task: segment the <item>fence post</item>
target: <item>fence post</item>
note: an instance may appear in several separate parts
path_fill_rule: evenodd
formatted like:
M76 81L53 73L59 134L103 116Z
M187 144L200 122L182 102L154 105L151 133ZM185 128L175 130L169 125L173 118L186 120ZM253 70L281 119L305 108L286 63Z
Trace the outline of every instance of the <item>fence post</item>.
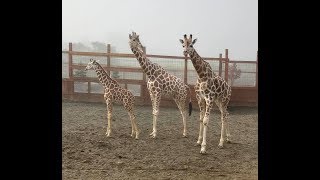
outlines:
M71 52L73 51L72 47L72 43L70 41L69 43L68 59L69 65L68 63L69 67L69 79L71 80L69 84L69 89L70 87L69 91L71 94L71 98L73 101L74 93L74 83L73 74L73 70L72 63L73 65L73 60Z
M256 64L256 80L255 87L258 88L258 52L257 50Z
M219 57L219 75L221 78L222 74L222 55L220 52Z
M72 63L72 53L71 55L72 48L72 44L73 43L69 42L69 50L68 54L69 62L69 78L73 78L73 74Z
M226 57L225 64L225 80L228 84L228 76L229 62L228 53L228 49L225 49L225 59Z
M107 44L107 54L108 52L107 57L107 72L111 77L110 70L109 71L110 68L110 64L111 56L110 58L111 49L111 45L109 44Z

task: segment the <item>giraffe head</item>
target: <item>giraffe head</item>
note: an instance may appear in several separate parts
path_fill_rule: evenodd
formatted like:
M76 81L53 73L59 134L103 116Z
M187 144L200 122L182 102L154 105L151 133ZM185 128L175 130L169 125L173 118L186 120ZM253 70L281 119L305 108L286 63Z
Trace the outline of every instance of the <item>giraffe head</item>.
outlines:
M92 69L95 69L98 65L98 61L94 60L95 59L90 59L90 60L85 69L85 71Z
M194 50L193 45L196 43L197 39L192 40L192 35L191 33L189 38L187 38L187 36L188 35L184 34L184 39L182 40L183 39L179 39L179 40L182 44L184 50L183 52L184 56L186 56Z
M131 48L135 48L142 52L143 52L143 47L139 39L139 35L138 35L134 32L132 32L132 36L130 33L129 36L129 44Z

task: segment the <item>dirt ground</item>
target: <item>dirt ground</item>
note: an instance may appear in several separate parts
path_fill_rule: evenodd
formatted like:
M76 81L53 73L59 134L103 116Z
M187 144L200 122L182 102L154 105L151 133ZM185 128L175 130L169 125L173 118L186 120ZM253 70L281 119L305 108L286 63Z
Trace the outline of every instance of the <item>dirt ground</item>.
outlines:
M62 145L62 173L63 179L247 179L258 179L258 121L257 108L239 107L233 107L229 108L230 118L231 144L226 143L223 149L218 148L220 133L220 114L216 110L211 113L207 137L207 155L200 154L200 147L195 145L198 137L199 125L199 110L194 110L187 122L188 138L182 138L182 118L177 108L167 108L161 107L157 125L157 136L155 140L149 137L152 130L152 106L136 106L136 112L138 127L141 131L138 141L130 136L131 132L131 124L127 114L122 106L114 105L114 121L112 121L112 137L107 138L105 134L107 125L106 105L101 103L77 103L64 101L62 105L63 134Z

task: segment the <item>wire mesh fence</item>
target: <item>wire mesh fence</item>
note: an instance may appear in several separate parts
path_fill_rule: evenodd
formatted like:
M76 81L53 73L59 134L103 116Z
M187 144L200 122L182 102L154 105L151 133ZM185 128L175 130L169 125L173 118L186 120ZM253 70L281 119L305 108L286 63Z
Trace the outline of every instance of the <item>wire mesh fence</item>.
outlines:
M98 81L96 72L94 70L84 71L85 67L91 58L99 61L99 62L105 69L112 79L117 80L120 86L129 90L136 96L145 96L146 81L148 80L145 74L144 74L138 61L133 54L114 53L110 53L110 45L106 46L109 49L104 51L101 50L96 52L85 51L77 44L71 47L72 51L63 51L62 56L62 78L72 80L72 91L76 93L97 94L104 94L104 87ZM248 87L257 88L257 61L238 61L234 60L230 61L227 57L223 58L220 54L220 58L207 58L207 61L210 65L214 73L227 80L232 87ZM190 59L185 60L183 57L173 56L150 55L146 55L152 63L156 63L163 67L169 73L176 76L190 85L195 85L198 75ZM229 67L225 67L227 63ZM82 50L80 52L76 50ZM70 69L72 73L69 73Z

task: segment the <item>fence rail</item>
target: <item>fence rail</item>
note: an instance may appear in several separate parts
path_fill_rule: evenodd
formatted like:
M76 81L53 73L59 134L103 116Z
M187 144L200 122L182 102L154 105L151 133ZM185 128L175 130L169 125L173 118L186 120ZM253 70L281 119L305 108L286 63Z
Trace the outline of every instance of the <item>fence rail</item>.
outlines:
M136 104L141 105L151 105L149 94L146 85L147 79L134 55L126 53L111 53L111 44L107 44L106 52L87 52L73 51L73 44L69 43L69 51L62 51L63 57L62 64L63 68L62 91L63 98L75 101L98 102L104 102L103 97L103 87L98 81L95 72L83 72L84 68L92 57L98 57L102 66L109 74L113 78L123 87L129 89L136 97ZM215 72L226 80L232 87L232 94L230 104L232 106L257 106L258 100L258 59L255 61L244 61L230 60L228 56L228 49L226 49L224 57L220 53L218 58L214 57L203 57L203 59L209 62ZM147 54L146 55L150 60L159 64L165 68L170 73L175 75L191 86L192 92L191 96L194 104L197 104L195 96L194 87L197 78L197 74L189 57L179 56L170 56ZM161 101L161 106L175 106L174 101L170 98L164 97ZM144 48L145 54L146 49Z

